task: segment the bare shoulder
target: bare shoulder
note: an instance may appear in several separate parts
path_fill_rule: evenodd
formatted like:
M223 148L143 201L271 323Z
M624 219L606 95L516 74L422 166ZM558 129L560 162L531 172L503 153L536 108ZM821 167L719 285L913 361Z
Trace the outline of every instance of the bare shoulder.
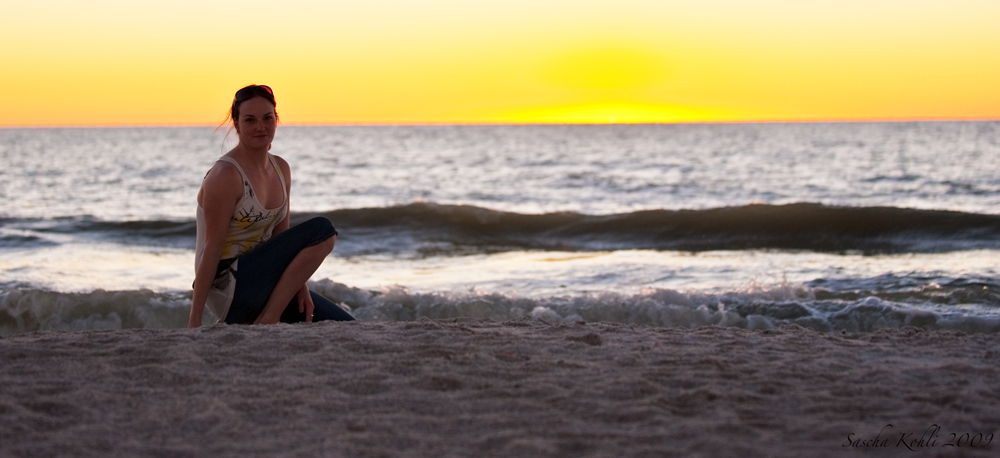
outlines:
M272 158L273 157L284 172L290 172L290 167L288 163L281 157L276 155L272 155Z
M290 179L291 175L291 171L290 166L284 159L276 155L271 155L275 160L280 168L282 172L286 177Z
M229 162L224 161L220 161L215 163L206 175L203 181L203 188L224 189L236 185L239 190L242 180L241 174L235 165Z
M213 165L203 180L201 189L199 193L198 200L203 207L221 204L226 205L231 201L235 205L243 193L243 186L241 174L234 164L224 161L219 161ZM206 196L208 200L212 202L206 202Z

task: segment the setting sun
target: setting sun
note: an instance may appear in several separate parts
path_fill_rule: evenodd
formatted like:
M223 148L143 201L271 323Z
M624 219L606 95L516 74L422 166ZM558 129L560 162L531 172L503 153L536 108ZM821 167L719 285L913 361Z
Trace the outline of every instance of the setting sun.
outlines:
M292 124L347 123L573 123L893 119L1000 119L1000 33L994 23L1000 15L1000 3L975 1L796 2L791 0L679 2L516 1L492 4L446 0L422 2L381 1L362 3L299 1L277 2L129 2L101 0L88 3L58 1L9 4L0 18L0 36L4 41L0 82L7 92L0 126L83 125L209 124L220 122L235 89L249 83L267 83L275 88L283 121Z

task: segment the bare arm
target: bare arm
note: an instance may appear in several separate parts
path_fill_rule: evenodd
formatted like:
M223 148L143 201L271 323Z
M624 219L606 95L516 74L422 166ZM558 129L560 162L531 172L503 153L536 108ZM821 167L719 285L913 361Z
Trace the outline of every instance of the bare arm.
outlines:
M201 325L201 319L209 290L215 278L222 251L222 245L228 230L229 222L242 195L242 181L235 167L227 163L218 163L209 172L204 180L198 196L198 202L205 214L206 243L201 263L196 272L193 288L192 304L189 316L188 327L197 327Z

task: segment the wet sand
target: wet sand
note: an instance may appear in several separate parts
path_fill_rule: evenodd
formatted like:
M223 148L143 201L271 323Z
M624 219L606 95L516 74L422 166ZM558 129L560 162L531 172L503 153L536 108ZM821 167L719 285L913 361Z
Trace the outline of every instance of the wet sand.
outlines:
M997 456L1000 438L983 447L987 437L1000 432L1000 336L898 329L866 334L821 333L794 326L759 332L728 328L671 329L603 323L552 325L533 320L502 322L460 319L444 321L338 323L262 326L214 326L197 329L30 333L0 338L0 456L191 457L301 456L306 457L557 456L561 457L776 456Z

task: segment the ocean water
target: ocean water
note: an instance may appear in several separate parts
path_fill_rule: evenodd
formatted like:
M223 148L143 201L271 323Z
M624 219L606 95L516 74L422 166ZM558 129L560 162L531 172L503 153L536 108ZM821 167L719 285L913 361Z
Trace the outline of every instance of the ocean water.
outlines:
M1000 331L1000 122L922 122L918 123L838 123L549 126L280 126L272 150L293 166L292 210L295 222L318 213L331 219L341 232L336 249L313 278L311 286L364 320L472 317L505 320L529 317L555 322L585 320L686 327L716 325L763 329L789 322L823 331L863 332L902 326L990 333ZM162 128L0 129L0 334L50 330L181 327L185 324L193 277L195 197L204 174L235 138L209 127Z

